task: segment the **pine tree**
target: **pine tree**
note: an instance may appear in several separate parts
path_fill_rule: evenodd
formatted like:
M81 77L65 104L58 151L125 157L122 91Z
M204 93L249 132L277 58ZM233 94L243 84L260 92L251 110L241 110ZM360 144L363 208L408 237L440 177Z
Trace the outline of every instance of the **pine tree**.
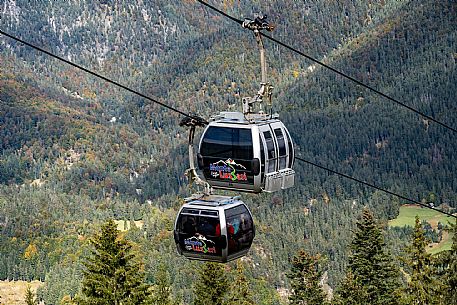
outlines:
M154 285L153 290L152 304L157 305L171 305L172 303L171 296L171 292L169 276L164 264L160 264L158 271L155 276L156 280L156 284Z
M25 301L27 305L37 305L38 303L33 292L32 293L31 286L29 285L27 285L25 297Z
M362 287L363 291L358 294L358 298L363 298L362 304L398 304L398 299L396 290L400 285L398 268L393 263L393 259L386 249L386 247L381 230L377 225L372 214L368 209L364 209L361 218L356 224L356 228L350 248L351 252L349 259L349 263L347 279L352 279L351 281L343 284L338 293L344 304L349 301L342 296L351 296L351 291L346 290L352 287Z
M82 292L83 296L78 296L77 303L83 305L95 304L100 305L131 305L144 304L149 296L148 286L144 282L144 270L143 265L138 256L133 250L133 244L119 236L115 222L109 219L101 228L101 233L97 234L91 239L91 243L94 247L91 251L91 255L85 259L84 263L85 269L83 273Z
M225 295L229 288L229 284L224 265L222 264L210 262L211 263L198 264L203 267L197 270L197 274L198 278L195 284L194 289L195 298L194 305L219 305L223 304L224 299Z
M365 288L359 284L355 281L354 276L350 271L343 280L340 286L334 299L333 300L333 304L338 305L355 305L364 304L368 298L368 294Z
M254 305L253 297L249 287L249 283L244 273L244 268L241 260L237 260L237 265L235 278L231 287L230 295L228 299L228 304L233 305Z
M431 255L427 253L425 249L428 244L426 237L418 216L416 216L414 229L412 239L412 244L406 249L407 255L405 262L409 268L410 274L410 279L404 291L403 298L404 302L408 304L428 305L441 304L440 297L440 282L436 279L432 265L432 259Z
M303 250L300 250L297 255L293 257L291 269L287 276L291 281L291 285L292 291L289 297L290 304L300 304L315 305L326 304L326 295L321 286L320 285L320 280L322 276L322 272L319 267L319 257L310 255L309 253Z
M453 242L450 250L447 254L447 261L448 267L445 271L444 279L445 283L445 290L444 294L445 302L450 305L457 305L457 219L456 222L452 227L451 232L453 232Z

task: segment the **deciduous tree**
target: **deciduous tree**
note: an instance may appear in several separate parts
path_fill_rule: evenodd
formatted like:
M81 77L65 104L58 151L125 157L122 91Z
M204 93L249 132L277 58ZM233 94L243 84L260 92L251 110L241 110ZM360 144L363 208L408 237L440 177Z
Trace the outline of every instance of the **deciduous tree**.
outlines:
M448 253L448 267L445 271L444 281L446 286L444 296L447 303L451 305L457 305L457 219L456 223L452 225L452 230L453 236L451 249Z
M171 287L169 276L164 264L160 264L157 272L155 275L155 284L153 288L152 304L157 305L169 305L173 304L171 298Z

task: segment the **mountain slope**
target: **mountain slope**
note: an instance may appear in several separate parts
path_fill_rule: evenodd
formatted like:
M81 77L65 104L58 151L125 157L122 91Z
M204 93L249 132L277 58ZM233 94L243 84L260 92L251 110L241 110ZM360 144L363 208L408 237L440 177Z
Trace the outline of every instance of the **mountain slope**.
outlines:
M165 262L174 281L174 290L186 302L191 302L192 264L175 255L171 230L175 211L189 194L183 174L187 163L187 130L178 127L179 116L9 40L0 37L0 168L0 222L2 255L0 273L3 278L47 278L44 292L47 302L59 303L63 296L57 283L67 283L65 293L74 294L78 289L79 256L85 251L85 240L103 219L110 217L120 220L144 220L144 228L127 233L143 247L150 282L154 280L154 270L160 262ZM94 2L77 0L66 3L14 1L8 0L0 8L2 27L100 73L185 111L196 112L205 117L238 106L240 96L253 95L258 89L260 78L257 48L253 35L193 1L139 1L134 4L111 1ZM456 142L452 133L277 46L266 40L270 79L274 86L276 108L293 135L300 156L418 200L456 205ZM273 36L453 126L457 126L455 98L456 86L456 1L383 1L315 1L309 4L287 1L262 2L218 1L212 3L238 17L250 17L261 9L277 26ZM344 273L354 219L363 206L368 205L382 221L397 214L400 200L296 161L296 188L276 194L242 195L254 214L257 230L256 240L245 262L250 266L248 272L258 291L262 287L275 294L275 288L289 287L286 276L290 258L297 249L303 247L327 257L329 282L334 288ZM397 254L406 235L396 236L389 231L389 244ZM38 248L37 253L30 260L30 249Z

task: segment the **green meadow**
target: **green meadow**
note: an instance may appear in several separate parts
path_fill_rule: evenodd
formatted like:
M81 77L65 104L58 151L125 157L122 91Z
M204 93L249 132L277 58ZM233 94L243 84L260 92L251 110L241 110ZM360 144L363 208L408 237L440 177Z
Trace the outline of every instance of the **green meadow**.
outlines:
M436 228L438 221L445 225L446 224L453 221L452 218L443 214L433 210L412 205L405 206L401 206L399 216L395 219L389 221L389 226L394 227L400 227L409 226L414 227L416 214L421 221L424 220L430 223L433 228Z
M454 221L452 218L443 214L433 210L412 205L406 205L400 207L400 211L399 216L395 219L389 221L389 226L394 227L402 227L407 226L414 227L416 214L421 221L425 220L434 228L436 229L439 221L444 225ZM427 252L434 254L446 250L450 250L452 245L452 235L447 232L444 232L442 241L436 244L434 243L429 245Z
M450 235L443 236L443 240L439 243L437 244L433 244L428 250L427 248L427 252L431 254L435 254L441 252L441 251L450 250L452 245L452 235L448 234Z

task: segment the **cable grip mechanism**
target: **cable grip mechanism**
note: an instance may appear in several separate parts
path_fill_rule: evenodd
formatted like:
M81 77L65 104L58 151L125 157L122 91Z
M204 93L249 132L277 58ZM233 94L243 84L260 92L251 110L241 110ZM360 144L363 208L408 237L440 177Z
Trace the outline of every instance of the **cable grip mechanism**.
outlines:
M242 22L242 27L253 31L260 51L261 73L261 79L260 88L255 97L246 97L242 99L243 107L243 113L248 120L252 120L259 117L266 117L267 116L262 109L262 104L265 98L267 99L269 108L272 104L272 93L273 87L267 80L267 67L265 54L265 50L260 31L265 30L270 31L274 30L275 26L267 22L267 15L259 15L254 18L254 20L247 18ZM254 108L255 104L259 104L259 110L257 114L254 113Z

